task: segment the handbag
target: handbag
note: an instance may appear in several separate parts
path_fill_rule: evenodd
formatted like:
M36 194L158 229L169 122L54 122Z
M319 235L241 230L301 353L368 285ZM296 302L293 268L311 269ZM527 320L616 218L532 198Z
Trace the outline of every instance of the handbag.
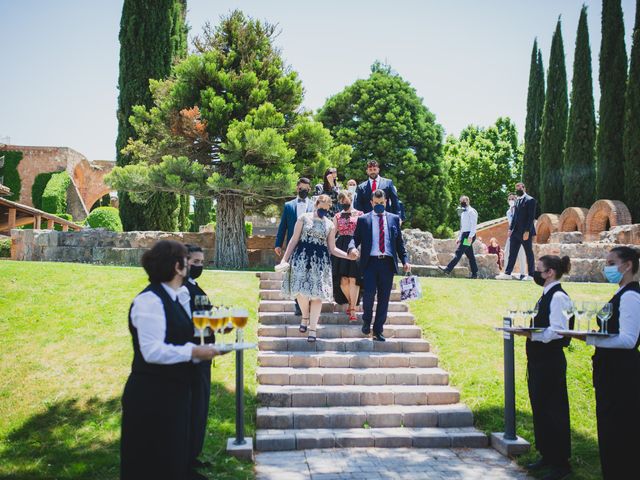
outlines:
M400 280L401 299L402 301L409 300L413 300L418 299L422 297L422 292L421 285L419 279L416 275L408 275Z
M286 263L281 263L277 264L274 268L275 272L280 273L285 273L290 271L290 264L285 262Z

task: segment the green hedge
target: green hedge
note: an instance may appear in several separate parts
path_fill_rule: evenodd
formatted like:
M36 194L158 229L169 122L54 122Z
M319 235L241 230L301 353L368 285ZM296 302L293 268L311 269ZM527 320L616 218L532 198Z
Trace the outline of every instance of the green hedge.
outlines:
M41 173L36 176L34 182L32 186L32 190L31 195L33 206L38 209L42 210L42 197L45 189L47 185L51 178L56 172L48 172L46 173Z
M2 238L1 240L0 238L0 257L10 257L11 255L10 249L11 247L11 240L10 238L4 239L6 238Z
M66 171L53 174L46 186L42 195L42 209L46 212L55 214L66 213L67 203L67 189L71 183L71 179Z
M11 189L12 194L4 198L15 201L19 199L21 190L21 181L17 169L18 165L23 157L23 153L18 151L4 151L0 153L0 157L4 156L4 166L0 168L0 176L4 176L2 184Z
M86 224L93 228L105 228L105 229L117 232L122 232L123 228L118 209L111 207L98 207L90 213L86 220Z

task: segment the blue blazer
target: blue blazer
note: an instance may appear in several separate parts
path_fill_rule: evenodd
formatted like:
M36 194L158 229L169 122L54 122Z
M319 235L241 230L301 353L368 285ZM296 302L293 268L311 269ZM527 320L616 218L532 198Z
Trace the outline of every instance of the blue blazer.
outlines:
M387 211L395 214L399 214L398 199L397 191L391 179L379 177L377 188L383 190L385 193L387 201L386 207ZM368 213L372 211L371 201L372 197L371 185L368 179L357 187L356 192L356 198L354 204L355 209Z
M524 232L528 231L531 237L536 235L535 225L536 203L536 199L525 193L520 199L515 209L511 224L512 233L521 236Z
M282 248L284 243L285 233L287 234L287 242L292 238L296 222L297 222L297 202L298 198L297 197L292 200L285 203L278 230L275 242L275 247L279 247ZM306 213L313 212L313 202L309 198L307 201L307 208Z
M373 229L372 225L375 214L370 212L359 217L353 239L349 245L349 250L362 246L360 258L360 266L362 270L365 270L369 262L373 236ZM393 260L395 272L398 273L398 257L403 265L409 262L402 235L399 216L392 213L387 212L387 222L390 236Z

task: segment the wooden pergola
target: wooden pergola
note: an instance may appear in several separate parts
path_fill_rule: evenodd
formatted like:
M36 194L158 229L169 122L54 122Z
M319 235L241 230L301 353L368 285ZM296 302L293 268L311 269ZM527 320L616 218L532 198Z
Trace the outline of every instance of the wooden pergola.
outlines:
M34 229L46 229L53 230L56 225L60 225L63 231L73 230L78 231L82 229L81 226L57 216L43 211L2 198L3 193L5 196L9 191L5 186L4 189L0 194L0 233L5 232L9 233L11 229L32 224Z

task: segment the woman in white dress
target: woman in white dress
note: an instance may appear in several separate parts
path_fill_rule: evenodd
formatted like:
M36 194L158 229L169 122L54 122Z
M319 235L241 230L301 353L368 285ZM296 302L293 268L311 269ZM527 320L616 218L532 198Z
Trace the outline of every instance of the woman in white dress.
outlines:
M286 271L282 286L282 292L285 297L296 299L302 312L302 320L299 329L301 333L308 332L308 342L316 342L316 329L323 301L333 301L333 289L331 255L346 259L350 258L347 253L335 247L335 236L331 234L334 224L328 217L332 204L331 198L327 195L321 195L316 198L314 213L305 213L297 219L293 235L282 258L281 265L290 264L290 268Z

